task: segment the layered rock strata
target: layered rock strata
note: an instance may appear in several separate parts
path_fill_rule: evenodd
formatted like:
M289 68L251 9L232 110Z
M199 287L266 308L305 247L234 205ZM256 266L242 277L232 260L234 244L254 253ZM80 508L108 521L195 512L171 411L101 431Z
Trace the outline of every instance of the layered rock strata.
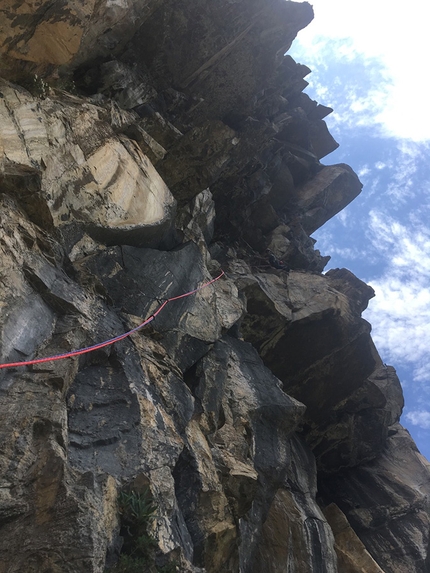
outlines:
M370 325L360 317L374 291L344 268L321 274L328 260L315 249L311 234L361 193L361 182L347 165L323 165L320 160L337 147L323 119L331 111L303 94L309 69L284 55L298 31L313 19L310 4L272 0L205 1L121 2L3 3L0 54L3 78L0 87L0 266L0 362L16 362L60 354L113 338L139 325L168 299L194 290L224 270L226 276L189 296L171 301L147 327L118 342L71 359L1 369L0 573L94 573L124 571L125 558L146 571L273 573L423 573L429 570L430 520L429 516L430 468L399 421L404 399L394 368L383 364L370 336ZM150 558L139 565L124 540L119 500L123 491L149 496L156 510L145 525Z

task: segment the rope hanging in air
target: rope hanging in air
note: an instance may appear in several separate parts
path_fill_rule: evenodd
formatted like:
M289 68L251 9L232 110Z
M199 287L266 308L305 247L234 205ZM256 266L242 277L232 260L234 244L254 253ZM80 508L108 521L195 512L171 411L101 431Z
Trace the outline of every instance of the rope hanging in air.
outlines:
M61 354L26 361L6 363L0 363L0 369L39 364L47 362L55 361L73 357L85 354L105 347L111 345L128 337L132 334L138 331L151 322L156 318L169 302L177 300L190 296L214 283L222 277L225 274L223 270L217 277L192 290L177 296L165 300L154 313L143 322L136 327L125 333L110 339L91 346Z

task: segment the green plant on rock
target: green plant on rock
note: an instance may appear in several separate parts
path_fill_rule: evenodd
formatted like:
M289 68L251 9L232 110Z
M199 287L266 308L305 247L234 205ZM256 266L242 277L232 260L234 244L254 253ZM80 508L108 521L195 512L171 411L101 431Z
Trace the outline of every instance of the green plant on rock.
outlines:
M148 563L146 559L131 556L126 554L122 554L118 562L112 571L116 573L142 573L147 571L147 567Z
M78 95L78 90L76 85L73 79L69 77L61 77L51 81L50 85L54 90L58 90L67 92L74 95Z
M122 517L121 522L127 522L135 528L142 527L146 529L150 522L155 517L155 513L157 508L152 499L148 490L146 490L142 493L138 493L133 491L129 492L121 492L119 496L119 510Z
M155 517L157 508L148 489L140 493L133 491L125 492L121 492L118 499L119 510L121 517L121 528L120 532L124 539L123 546L119 561L112 570L115 573L141 573L145 572L152 573L163 573L163 569L157 568L155 564L155 557L158 546L148 529L151 522ZM170 573L167 569L165 573Z
M157 573L176 573L181 570L179 568L179 562L175 561L171 561L165 565L160 567L157 567Z
M72 78L68 77L61 77L45 79L37 74L27 74L19 77L19 84L34 96L42 99L46 99L56 91L64 91L74 95L78 94L76 86Z
M122 554L118 562L112 572L117 573L145 573L149 572L160 573L178 573L179 569L179 563L176 561L172 561L163 566L155 566L153 562L149 563L147 559L143 558L130 556L131 555Z
M19 84L28 91L34 96L44 99L49 96L50 89L50 85L42 77L37 74L29 74L19 78Z

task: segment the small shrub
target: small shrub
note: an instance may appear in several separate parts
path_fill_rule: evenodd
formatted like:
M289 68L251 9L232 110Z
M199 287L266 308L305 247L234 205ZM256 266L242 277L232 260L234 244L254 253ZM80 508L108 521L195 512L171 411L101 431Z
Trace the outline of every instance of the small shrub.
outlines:
M34 96L43 99L45 99L54 93L55 90L60 91L67 92L74 95L79 95L73 79L66 77L50 77L46 80L37 74L27 74L21 76L18 80L19 85L20 85L28 91Z
M156 570L157 572L158 573L178 573L179 570L180 572L178 560L177 562L176 560L174 561L169 562L163 566L158 566Z
M69 93L74 95L78 95L78 91L74 80L68 77L61 77L52 81L51 86L54 90L61 90Z
M141 494L134 491L120 493L118 500L119 510L121 517L121 535L125 538L120 558L114 567L108 571L112 573L179 573L178 561L171 561L162 566L157 566L155 562L156 552L158 548L157 542L148 531L148 526L155 517L157 508L149 491L145 490Z
M150 535L140 535L135 541L135 547L136 553L143 555L148 555L154 550L158 547L156 542L154 538Z
M149 490L145 490L144 492L138 493L134 491L128 492L121 492L118 499L119 509L121 517L121 530L120 532L124 539L122 551L119 561L111 571L114 573L144 573L150 571L156 573L155 562L155 553L158 546L155 540L148 531L148 527L151 521L155 516L157 508L152 499Z
M32 75L28 75L24 76L19 79L19 84L24 88L30 92L33 96L38 97L44 99L49 96L50 90L50 86L43 78L36 74Z
M112 570L111 569L112 573L144 573L148 564L147 560L143 558L130 556L131 555L122 554L118 562Z
M133 491L129 492L121 492L119 496L119 510L122 517L122 521L131 524L136 527L147 527L151 519L155 517L156 507L150 495L148 489L142 493L137 493Z

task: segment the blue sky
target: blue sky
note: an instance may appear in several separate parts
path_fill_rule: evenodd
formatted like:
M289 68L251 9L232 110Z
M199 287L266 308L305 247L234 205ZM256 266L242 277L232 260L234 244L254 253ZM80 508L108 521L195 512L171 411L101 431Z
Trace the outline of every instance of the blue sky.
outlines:
M426 59L429 52L428 25L430 18L430 3L426 0L410 0L407 5L396 5L390 0L362 0L358 4L341 0L313 0L315 19L298 37L289 53L299 62L307 65L313 72L306 78L310 85L305 92L320 103L335 108L327 121L331 133L340 144L340 148L321 161L326 164L346 162L356 171L364 185L363 192L353 203L313 235L322 254L333 256L327 268L346 267L374 288L376 294L364 316L373 326L372 335L384 362L395 366L403 386L406 404L401 421L410 431L422 453L430 460L430 124L425 81Z

